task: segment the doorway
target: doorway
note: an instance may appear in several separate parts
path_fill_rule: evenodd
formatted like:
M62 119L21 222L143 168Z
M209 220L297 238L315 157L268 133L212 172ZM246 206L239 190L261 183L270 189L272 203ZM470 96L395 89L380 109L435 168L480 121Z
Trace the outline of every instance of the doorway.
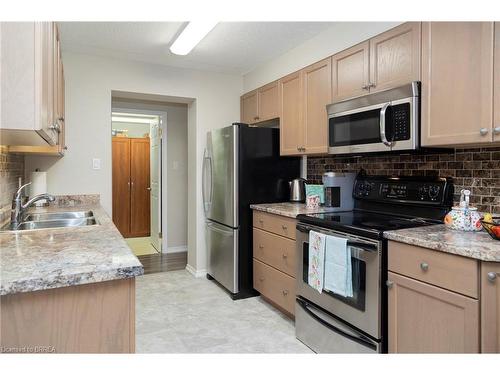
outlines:
M149 114L122 110L112 111L112 159L113 221L136 256L140 256L161 253L161 200L162 120L162 116L158 114Z

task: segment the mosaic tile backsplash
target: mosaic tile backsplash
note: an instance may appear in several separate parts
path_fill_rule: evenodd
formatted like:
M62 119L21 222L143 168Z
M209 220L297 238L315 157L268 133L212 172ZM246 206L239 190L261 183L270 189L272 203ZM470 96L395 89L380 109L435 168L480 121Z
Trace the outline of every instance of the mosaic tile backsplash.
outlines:
M24 156L22 155L8 154L4 148L0 145L0 227L10 220L10 214L12 197L18 187L18 181L19 177L24 178Z
M370 175L419 176L429 176L452 177L455 185L455 203L459 202L459 193L461 189L470 189L472 193L471 201L480 211L500 214L500 147L490 148L456 149L446 153L418 155L378 155L358 157L350 156L333 156L307 157L307 174L309 183L321 183L322 175L325 171L348 172L356 172L363 168Z

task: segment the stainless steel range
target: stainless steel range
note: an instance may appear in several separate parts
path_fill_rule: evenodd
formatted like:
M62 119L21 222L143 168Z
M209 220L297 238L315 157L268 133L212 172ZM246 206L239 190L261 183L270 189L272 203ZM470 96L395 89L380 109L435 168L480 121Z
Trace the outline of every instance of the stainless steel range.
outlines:
M402 177L368 176L359 173L356 179L353 190L355 205L354 211L305 215L298 215L297 234L297 264L296 337L318 353L374 353L387 352L387 295L385 284L387 277L387 242L383 237L384 231L409 228L440 223L452 205L453 193L453 185L449 179L425 177ZM352 286L352 297L345 297L334 293L324 288L320 294L308 284L309 262L309 231L322 233L329 236L345 238L351 254Z

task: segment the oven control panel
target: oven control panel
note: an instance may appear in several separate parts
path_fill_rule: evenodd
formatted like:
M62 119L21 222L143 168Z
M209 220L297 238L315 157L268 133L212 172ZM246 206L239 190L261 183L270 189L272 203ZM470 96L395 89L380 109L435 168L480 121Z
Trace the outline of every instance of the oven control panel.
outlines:
M395 201L405 203L416 203L441 204L453 194L453 188L451 183L447 179L431 178L426 179L422 178L417 179L410 177L389 178L381 179L367 177L357 179L354 186L353 193L354 198L362 200L372 200L388 202ZM450 191L450 184L451 186L451 194Z

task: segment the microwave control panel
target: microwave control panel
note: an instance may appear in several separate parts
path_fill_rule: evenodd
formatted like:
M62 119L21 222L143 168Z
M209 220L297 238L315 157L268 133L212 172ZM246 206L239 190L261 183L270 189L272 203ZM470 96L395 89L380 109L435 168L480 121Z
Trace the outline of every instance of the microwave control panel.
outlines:
M392 106L389 114L391 121L388 122L393 126L390 132L393 135L389 137L394 141L399 141L406 140L410 139L410 103L405 103Z

